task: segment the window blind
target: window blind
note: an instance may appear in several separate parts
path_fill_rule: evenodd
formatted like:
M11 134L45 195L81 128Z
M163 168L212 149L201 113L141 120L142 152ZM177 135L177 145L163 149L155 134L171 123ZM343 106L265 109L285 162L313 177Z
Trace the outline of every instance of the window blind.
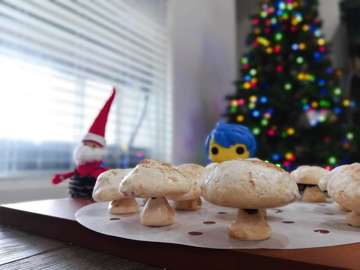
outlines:
M34 172L68 168L72 166L72 148L80 141L110 93L113 84L117 87L118 93L109 118L106 137L111 150L107 161L117 165L124 155L146 156L166 160L170 158L171 142L171 91L168 79L169 43L166 22L166 0L131 1L124 0L0 0L0 87L2 95L0 101L0 156L0 175L11 175L30 171ZM144 116L133 144L129 148L129 142L142 116Z

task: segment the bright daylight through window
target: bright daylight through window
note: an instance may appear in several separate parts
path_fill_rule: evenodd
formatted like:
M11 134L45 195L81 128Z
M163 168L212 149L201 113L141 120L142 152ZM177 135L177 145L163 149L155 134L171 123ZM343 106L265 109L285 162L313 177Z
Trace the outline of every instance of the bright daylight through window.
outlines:
M166 24L166 0L137 1L117 0L39 1L5 0L0 2L0 65L1 82L0 117L1 128L0 133L0 177L47 174L72 167L72 154L74 146L79 142L110 93L113 85L119 90L109 118L106 137L109 149L106 163L112 166L130 165L147 156L167 160L170 154L171 132L171 92L168 86L168 34Z

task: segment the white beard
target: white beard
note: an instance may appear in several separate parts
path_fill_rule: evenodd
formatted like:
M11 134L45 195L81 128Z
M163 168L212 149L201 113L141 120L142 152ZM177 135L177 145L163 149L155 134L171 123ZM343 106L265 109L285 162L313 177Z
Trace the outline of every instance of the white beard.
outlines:
M76 165L80 165L89 162L97 161L101 161L103 160L106 153L106 152L105 148L93 148L83 144L80 144L75 148L73 156Z

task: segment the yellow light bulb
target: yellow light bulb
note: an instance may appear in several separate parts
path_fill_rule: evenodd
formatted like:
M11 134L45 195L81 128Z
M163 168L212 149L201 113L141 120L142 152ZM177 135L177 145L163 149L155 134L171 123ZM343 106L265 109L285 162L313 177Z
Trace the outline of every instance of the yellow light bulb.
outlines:
M300 50L305 50L306 48L306 44L304 43L300 43L299 46Z
M236 119L238 123L239 122L243 122L245 119L246 118L242 115L238 115Z
M350 100L348 99L344 99L343 102L343 106L348 107L350 104Z
M254 95L253 95L249 97L250 102L255 103L257 101L257 97Z
M288 128L287 131L288 135L291 136L295 134L295 129L293 128Z
M325 45L325 40L321 38L319 39L318 40L318 45L321 46Z
M251 88L251 84L249 82L245 82L243 85L244 88L246 89L250 89Z
M293 159L294 155L293 157L293 153L289 152L288 151L285 155L285 157L288 161L289 160Z
M257 40L258 43L266 47L270 45L270 44L269 40L263 37L258 37Z

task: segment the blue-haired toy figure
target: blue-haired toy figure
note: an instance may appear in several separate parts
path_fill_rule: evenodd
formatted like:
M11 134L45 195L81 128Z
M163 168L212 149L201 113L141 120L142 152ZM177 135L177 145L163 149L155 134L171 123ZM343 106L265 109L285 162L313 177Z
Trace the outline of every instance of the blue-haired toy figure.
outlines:
M209 160L213 162L220 162L233 159L244 159L254 157L256 153L256 142L255 138L249 129L243 125L226 123L221 121L216 124L216 126L210 133L206 139L205 145Z

